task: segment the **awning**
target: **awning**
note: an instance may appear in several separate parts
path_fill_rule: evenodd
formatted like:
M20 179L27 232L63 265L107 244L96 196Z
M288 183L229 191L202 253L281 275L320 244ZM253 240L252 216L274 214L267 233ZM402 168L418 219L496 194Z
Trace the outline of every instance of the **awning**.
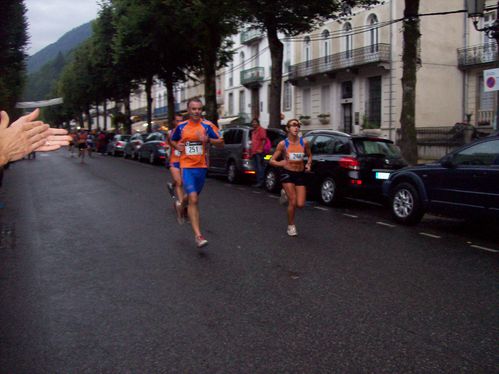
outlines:
M218 126L221 127L230 124L241 117L237 116L235 117L230 117L222 118L218 119Z

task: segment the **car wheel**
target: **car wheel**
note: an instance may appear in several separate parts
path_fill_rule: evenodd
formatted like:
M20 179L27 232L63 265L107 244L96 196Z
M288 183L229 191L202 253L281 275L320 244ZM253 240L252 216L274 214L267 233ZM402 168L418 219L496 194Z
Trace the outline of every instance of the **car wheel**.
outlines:
M422 207L421 199L417 190L412 184L404 182L395 186L391 195L390 203L393 216L396 221L403 224L410 225L418 223L422 218L424 214L424 211Z
M227 179L229 183L236 183L238 180L238 175L237 168L234 162L232 161L230 161L227 167Z
M149 163L151 164L155 164L155 159L154 152L151 152L149 158Z
M265 186L266 190L270 192L274 192L277 190L278 184L277 176L277 172L274 168L270 168L266 171L265 178Z
M113 149L112 154L113 157L116 157L117 156L116 151L117 150Z
M336 183L333 178L329 177L326 177L322 182L320 186L320 199L323 204L328 205L332 205L337 202L338 198L338 194L337 187Z

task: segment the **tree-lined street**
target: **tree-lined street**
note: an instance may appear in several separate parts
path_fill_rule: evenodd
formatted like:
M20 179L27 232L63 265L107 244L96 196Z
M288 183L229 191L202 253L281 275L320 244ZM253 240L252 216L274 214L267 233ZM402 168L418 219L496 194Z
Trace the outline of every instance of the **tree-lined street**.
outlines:
M209 178L201 197L201 219L210 243L203 256L198 254L189 225L178 226L166 188L167 170L119 158L96 156L83 164L63 151L12 164L0 196L7 204L0 217L0 291L3 303L0 313L2 349L0 355L1 372L355 372L493 372L497 367L497 253L498 235L491 226L471 227L457 221L428 217L417 227L396 226L383 208L348 200L342 208L327 208L310 202L298 216L299 237L291 238L285 234L285 211L274 195L243 185L230 185L217 178Z

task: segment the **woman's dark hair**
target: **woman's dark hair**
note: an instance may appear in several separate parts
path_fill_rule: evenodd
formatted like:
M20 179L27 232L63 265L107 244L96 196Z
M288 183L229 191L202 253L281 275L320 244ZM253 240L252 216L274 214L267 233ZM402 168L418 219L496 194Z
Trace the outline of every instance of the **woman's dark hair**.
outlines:
M256 121L259 125L260 123L260 122L258 118L253 118L251 122L252 123Z

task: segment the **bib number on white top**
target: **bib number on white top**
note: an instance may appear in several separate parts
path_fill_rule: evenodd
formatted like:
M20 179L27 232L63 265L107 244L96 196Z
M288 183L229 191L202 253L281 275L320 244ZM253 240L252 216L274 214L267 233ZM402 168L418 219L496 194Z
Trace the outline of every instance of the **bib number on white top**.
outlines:
M203 155L203 146L202 142L186 142L185 149L185 154L191 156L196 156Z
M304 157L304 153L289 153L289 160L292 161L303 161Z

